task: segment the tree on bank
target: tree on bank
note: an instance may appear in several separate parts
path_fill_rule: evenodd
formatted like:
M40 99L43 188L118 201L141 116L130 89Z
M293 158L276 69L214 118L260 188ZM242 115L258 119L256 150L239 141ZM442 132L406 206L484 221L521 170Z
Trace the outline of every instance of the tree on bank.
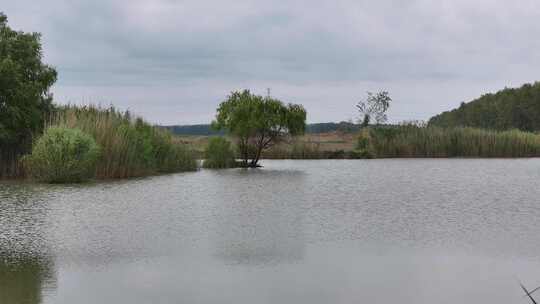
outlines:
M391 99L387 91L382 91L375 94L371 92L367 92L367 96L366 100L359 101L356 106L358 110L361 115L360 121L362 126L368 126L370 122L374 119L377 124L381 124L387 122L387 117L386 112L390 106Z
M11 161L29 149L33 135L42 131L45 115L52 110L52 96L48 91L57 78L56 70L42 62L42 50L39 33L28 33L12 30L7 24L7 16L0 12L0 163L6 168L5 161ZM4 173L0 169L0 176Z
M304 133L306 125L306 112L303 106L295 104L285 104L279 100L271 98L270 96L264 97L253 94L248 90L234 92L223 102L218 107L215 121L212 124L215 129L220 130L224 130L236 138L239 152L242 159L242 165L246 167L257 167L263 151L277 143L285 140L291 136L296 136Z

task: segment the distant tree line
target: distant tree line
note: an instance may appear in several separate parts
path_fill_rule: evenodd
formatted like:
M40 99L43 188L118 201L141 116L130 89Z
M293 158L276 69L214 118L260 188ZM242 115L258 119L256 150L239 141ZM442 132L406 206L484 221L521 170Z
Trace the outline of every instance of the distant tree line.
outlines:
M356 132L360 130L361 126L352 122L343 121L339 122L317 123L308 124L307 123L305 133L312 134L334 132L352 133ZM212 128L210 124L198 124L196 125L184 125L164 126L162 127L170 130L173 134L180 135L207 136L212 136L223 135L226 133L222 130L218 131Z
M462 103L459 108L439 114L430 119L428 124L431 126L448 127L472 127L486 129L501 130L518 129L524 131L540 131L540 81L533 84L526 84L518 88L507 88L496 93L484 95L468 103Z
M173 134L180 135L205 136L209 136L224 135L225 131L221 130L219 131L212 128L210 124L197 124L193 125L179 125L161 126L166 129L167 129L173 133Z

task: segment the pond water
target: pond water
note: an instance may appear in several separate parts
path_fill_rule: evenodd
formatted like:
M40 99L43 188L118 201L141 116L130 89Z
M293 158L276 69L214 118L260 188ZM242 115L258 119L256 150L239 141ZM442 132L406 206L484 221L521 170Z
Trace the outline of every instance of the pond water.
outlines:
M131 180L66 186L0 183L0 303L121 303L452 303L528 303L519 287L518 279L531 289L540 285L540 159L422 159L391 160L263 161L264 169L244 170L202 171Z

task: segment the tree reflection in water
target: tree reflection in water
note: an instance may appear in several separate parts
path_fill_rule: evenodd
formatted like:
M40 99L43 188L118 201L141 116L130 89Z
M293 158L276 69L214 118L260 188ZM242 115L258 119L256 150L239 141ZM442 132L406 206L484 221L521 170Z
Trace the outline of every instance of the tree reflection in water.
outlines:
M304 231L303 215L305 199L302 198L306 195L303 185L304 175L301 171L245 170L241 171L227 171L219 174L227 174L231 181L225 185L215 185L216 189L227 187L219 192L221 199L218 207L216 235L216 255L228 263L239 264L266 264L293 263L304 259L306 242ZM251 177L252 183L245 183L246 176Z
M0 212L0 304L31 304L42 303L43 296L47 293L56 290L56 282L55 269L51 259L48 255L49 250L44 231L47 224L47 202L51 199L47 196L51 193L46 188L22 183L0 188L0 201L2 205Z
M15 258L7 256L0 256L0 303L5 304L33 304L42 303L42 298L44 291L50 291L55 289L56 284L53 265L48 259L40 258L35 258L19 257Z

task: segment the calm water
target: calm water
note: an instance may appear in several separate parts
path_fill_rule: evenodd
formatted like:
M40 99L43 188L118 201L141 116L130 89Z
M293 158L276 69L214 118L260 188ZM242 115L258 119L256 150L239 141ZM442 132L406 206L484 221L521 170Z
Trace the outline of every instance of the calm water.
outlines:
M527 303L519 288L517 280L532 288L540 286L540 159L516 160L381 160L357 161L265 161L263 170L204 171L125 181L69 186L53 186L7 183L0 184L0 303L130 303L492 303Z

